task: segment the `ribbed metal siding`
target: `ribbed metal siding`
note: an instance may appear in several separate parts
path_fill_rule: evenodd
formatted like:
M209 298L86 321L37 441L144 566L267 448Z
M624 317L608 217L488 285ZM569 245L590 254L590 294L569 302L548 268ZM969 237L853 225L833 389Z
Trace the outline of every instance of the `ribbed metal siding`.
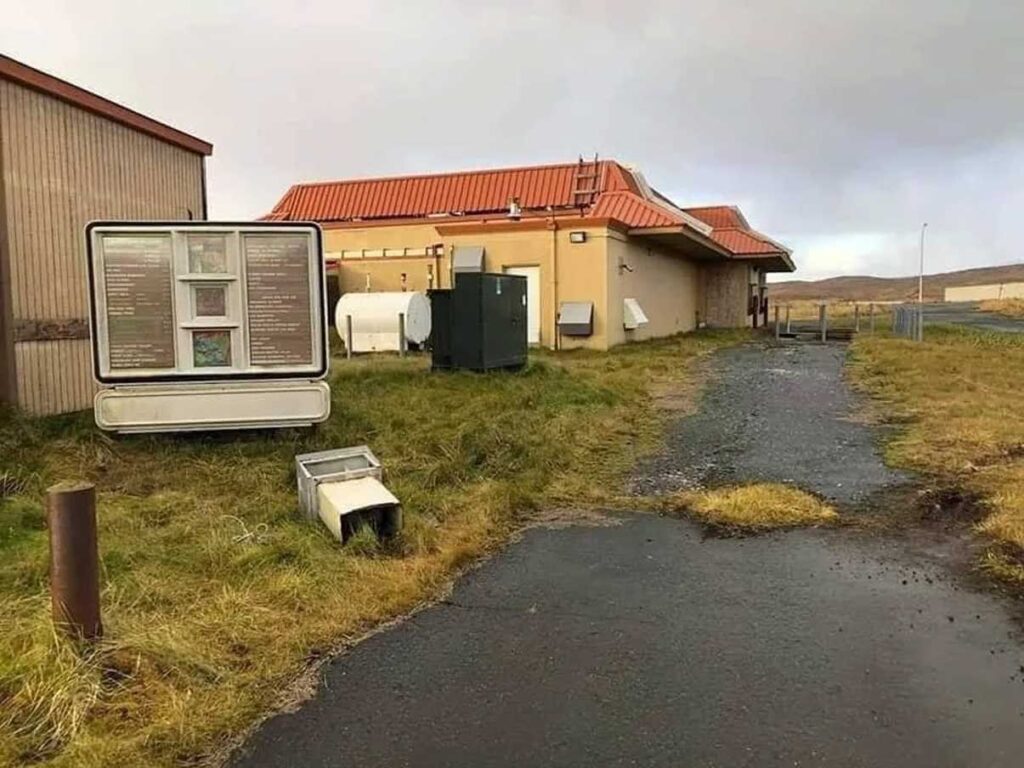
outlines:
M84 233L85 224L92 219L182 219L203 217L202 157L45 95L9 82L0 81L0 130L3 136L2 166L6 208L2 213L8 236L14 326L20 321L77 320L88 317ZM22 408L39 414L65 412L90 407L95 389L91 377L88 339L21 342L15 344L18 401Z

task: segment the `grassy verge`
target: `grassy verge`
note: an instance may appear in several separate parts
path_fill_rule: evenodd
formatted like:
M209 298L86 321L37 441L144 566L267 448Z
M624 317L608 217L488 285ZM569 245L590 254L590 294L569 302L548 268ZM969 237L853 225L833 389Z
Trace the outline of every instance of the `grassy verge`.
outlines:
M832 522L837 519L837 513L828 505L812 495L792 487L775 483L758 483L749 485L723 488L704 491L688 491L677 494L669 500L670 508L676 511L688 511L702 521L711 525L748 530L765 530L773 528L813 525Z
M997 545L986 554L985 565L1003 577L1024 586L1024 379L1024 339L1020 335L953 328L930 329L923 344L887 337L860 337L853 343L850 369L854 380L874 397L886 419L902 426L887 447L887 460L894 465L931 476L952 487L961 488L983 498L987 514L977 527Z
M655 398L686 381L698 356L744 337L738 334L699 334L631 346L607 353L538 354L527 371L516 374L431 374L423 358L338 361L332 375L333 417L316 430L236 435L107 437L91 425L91 413L43 420L0 414L0 728L0 764L35 761L53 766L180 765L206 759L281 699L281 692L312 661L438 592L457 569L502 541L525 512L541 507L614 503L623 477L637 456L656 447L660 432ZM49 483L75 478L92 480L98 487L105 641L83 654L53 633L48 617L46 536L40 498ZM292 465L296 452L368 443L386 465L388 485L403 502L407 526L399 539L385 546L360 536L359 546L340 549L321 528L298 517Z
M991 312L1012 318L1024 318L1024 299L998 299L996 300L985 300L980 302L979 309L986 312Z

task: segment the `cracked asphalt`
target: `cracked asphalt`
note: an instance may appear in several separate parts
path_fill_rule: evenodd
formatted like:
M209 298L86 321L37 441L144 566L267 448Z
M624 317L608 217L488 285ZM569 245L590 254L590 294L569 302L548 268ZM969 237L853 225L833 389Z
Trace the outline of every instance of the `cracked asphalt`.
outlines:
M300 766L931 766L1018 766L1024 747L1024 653L1012 602L966 588L931 554L915 551L904 541L865 538L840 529L800 530L748 538L715 538L689 521L639 514L616 516L610 524L530 529L506 550L461 578L449 598L372 637L326 664L314 698L265 722L232 761L237 768ZM787 355L763 346L724 352L718 361L722 388L730 388L730 372L743 368L745 378L765 379L744 394L746 413L737 426L719 387L711 387L700 412L679 424L664 461L638 475L670 485L693 478L736 478L768 468L750 424L771 425L788 387L794 437L780 436L775 452L812 442L802 461L824 452L841 461L794 467L794 477L854 500L894 479L876 464L850 470L842 457L873 455L870 429L844 420L850 396L840 375L841 348L823 347ZM709 471L700 450L686 442L697 438L725 446ZM854 488L836 484L834 471L849 479Z

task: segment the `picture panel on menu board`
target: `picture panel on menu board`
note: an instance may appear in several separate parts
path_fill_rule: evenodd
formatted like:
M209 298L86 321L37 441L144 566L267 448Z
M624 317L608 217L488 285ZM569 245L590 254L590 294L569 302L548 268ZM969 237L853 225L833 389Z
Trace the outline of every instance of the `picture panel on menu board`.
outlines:
M287 223L95 222L87 230L94 367L97 380L103 383L186 380L191 381L274 378L322 378L327 369L325 290L321 232L316 225Z

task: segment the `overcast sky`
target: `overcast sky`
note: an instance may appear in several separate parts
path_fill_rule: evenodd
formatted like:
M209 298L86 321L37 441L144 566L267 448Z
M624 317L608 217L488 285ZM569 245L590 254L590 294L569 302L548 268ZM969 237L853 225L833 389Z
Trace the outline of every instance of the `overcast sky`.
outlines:
M534 2L334 0L330 2L68 2L0 0L0 51L213 142L208 171L211 218L249 218L268 212L292 182L567 161L592 152L640 167L651 184L680 204L737 203L755 227L793 247L801 278L854 273L889 275L915 273L920 225L928 220L928 271L1023 261L1017 229L1024 208L1024 3L1019 0L718 0Z

